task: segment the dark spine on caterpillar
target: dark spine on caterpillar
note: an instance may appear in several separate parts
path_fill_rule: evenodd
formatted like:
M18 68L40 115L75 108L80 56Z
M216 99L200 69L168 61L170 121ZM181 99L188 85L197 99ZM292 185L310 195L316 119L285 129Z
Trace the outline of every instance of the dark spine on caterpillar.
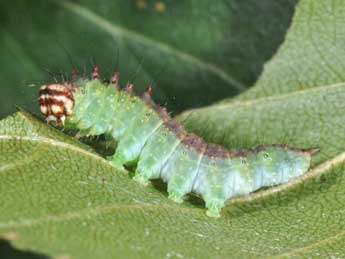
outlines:
M218 145L205 143L201 138L193 134L186 132L182 125L172 119L165 108L155 104L151 98L152 90L150 86L141 98L135 95L132 84L128 84L125 89L121 90L118 85L118 73L114 73L110 79L108 85L103 83L99 77L99 69L95 66L90 79L80 79L71 83L45 85L41 87L39 99L42 113L46 116L48 121L63 122L66 118L79 129L90 135L108 134L118 141L117 149L111 160L112 164L118 167L126 165L137 165L134 180L144 184L153 179L160 178L168 184L169 198L177 202L182 202L185 194L192 192L199 194L205 201L208 216L220 217L220 211L225 205L226 200L236 196L250 193L264 186L269 186L286 182L290 179L306 172L310 165L311 155L318 151L318 148L304 149L294 148L283 145L264 145L251 149L232 149L228 150Z

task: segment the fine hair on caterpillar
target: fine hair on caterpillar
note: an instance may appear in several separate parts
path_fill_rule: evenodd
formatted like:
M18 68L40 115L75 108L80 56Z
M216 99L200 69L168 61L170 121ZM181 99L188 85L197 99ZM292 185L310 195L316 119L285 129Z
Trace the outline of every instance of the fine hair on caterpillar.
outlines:
M307 172L310 166L311 155L319 151L319 148L298 148L280 144L264 145L248 149L226 149L219 145L205 143L203 139L194 134L187 132L182 125L171 118L166 108L155 104L151 98L152 88L148 87L141 97L135 95L132 83L123 88L119 87L119 74L114 72L106 82L101 79L97 65L93 70L90 78L82 78L74 71L71 81L43 85L39 92L39 102L41 111L46 117L46 121L58 124L66 124L70 128L80 130L86 136L96 136L104 134L116 140L118 144L114 154L110 158L112 164L117 167L130 166L136 166L134 180L145 185L151 180L160 178L167 183L167 191L171 200L178 202L182 202L186 194L193 192L200 196L205 202L207 216L218 217L226 201L234 197L250 193L260 188L284 183Z

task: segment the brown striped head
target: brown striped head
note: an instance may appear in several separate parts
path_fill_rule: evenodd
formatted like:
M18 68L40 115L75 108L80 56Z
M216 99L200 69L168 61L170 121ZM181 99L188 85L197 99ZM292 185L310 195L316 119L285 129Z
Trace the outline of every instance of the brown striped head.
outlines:
M74 105L74 100L73 96L72 87L70 84L50 84L48 85L43 85L40 89L38 98L41 112L46 116L47 122L52 122L58 124L64 124L66 117L71 115Z

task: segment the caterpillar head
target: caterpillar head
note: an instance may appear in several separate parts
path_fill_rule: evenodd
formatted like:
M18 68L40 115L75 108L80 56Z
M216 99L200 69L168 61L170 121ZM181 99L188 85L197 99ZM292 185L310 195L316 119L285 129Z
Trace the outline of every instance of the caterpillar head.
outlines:
M74 107L73 88L71 84L65 83L63 84L54 84L44 85L40 88L39 95L38 99L41 111L46 118L47 123L52 122L56 124L64 124L66 117L71 115Z

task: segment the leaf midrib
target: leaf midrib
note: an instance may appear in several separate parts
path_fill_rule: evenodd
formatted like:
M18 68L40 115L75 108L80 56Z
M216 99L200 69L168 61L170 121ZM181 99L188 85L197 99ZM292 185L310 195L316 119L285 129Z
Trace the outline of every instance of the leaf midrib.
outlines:
M90 208L81 209L74 211L70 211L59 214L47 214L39 217L35 219L23 218L16 221L0 222L0 229L16 228L23 227L30 227L48 222L56 222L77 219L79 219L85 216L89 218L109 213L113 213L119 210L140 209L159 210L172 210L188 212L193 212L199 214L201 213L199 209L179 206L171 206L164 204L151 204L147 203L133 204L116 203L105 206L98 206Z
M339 241L338 240L338 239L345 236L345 231L340 229L339 233L330 236L324 239L316 240L305 246L290 250L290 251L283 253L267 257L263 257L266 259L271 259L286 258L290 258L291 256L300 254L302 255L310 250L321 246L325 244L331 244Z
M71 144L59 141L57 141L54 139L38 136L29 136L9 135L0 135L0 140L15 140L26 141L39 142L62 148L68 149L84 155L95 159L105 164L110 167L114 170L114 169L125 172L126 171L116 168L110 164L110 162L101 157L94 153L88 151L84 149Z
M262 106L269 105L273 102L284 100L295 97L304 95L308 95L314 92L323 91L328 91L331 87L331 89L335 89L345 87L345 82L340 82L335 84L313 87L309 88L290 92L285 94L281 94L272 96L267 96L248 100L244 100L234 101L229 103L223 104L216 104L202 108L192 109L182 113L177 117L182 117L185 121L193 112L203 112L207 113L209 111L215 111L220 112L220 110L229 110L245 106L264 105Z

